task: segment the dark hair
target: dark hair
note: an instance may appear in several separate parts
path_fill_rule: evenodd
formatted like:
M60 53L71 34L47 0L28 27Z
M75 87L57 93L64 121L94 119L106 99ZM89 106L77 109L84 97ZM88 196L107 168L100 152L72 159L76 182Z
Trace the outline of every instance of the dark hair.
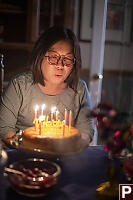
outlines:
M68 86L72 88L76 91L79 78L79 71L81 67L81 58L80 47L77 39L75 35L70 29L62 27L63 26L54 26L45 31L40 37L36 43L33 49L31 56L30 64L32 73L33 73L33 77L34 83L39 83L42 85L44 85L44 80L43 75L41 69L41 64L44 57L44 56L51 46L55 44L57 42L61 40L69 40L73 48L74 57L76 58L76 61L73 67L72 71L69 76L65 81L66 81Z

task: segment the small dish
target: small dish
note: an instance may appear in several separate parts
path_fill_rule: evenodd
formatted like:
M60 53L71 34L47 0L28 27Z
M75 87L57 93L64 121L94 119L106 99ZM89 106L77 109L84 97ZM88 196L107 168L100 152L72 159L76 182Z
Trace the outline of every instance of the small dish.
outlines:
M44 196L51 192L55 187L58 184L59 176L61 173L61 169L59 165L54 162L49 161L44 159L33 158L22 160L21 160L9 165L9 168L18 170L24 174L26 174L24 176L20 175L22 174L8 173L8 178L10 183L12 187L17 193L30 197L39 197ZM47 176L45 176L43 172L47 172L45 173L49 175ZM39 179L36 178L39 177Z

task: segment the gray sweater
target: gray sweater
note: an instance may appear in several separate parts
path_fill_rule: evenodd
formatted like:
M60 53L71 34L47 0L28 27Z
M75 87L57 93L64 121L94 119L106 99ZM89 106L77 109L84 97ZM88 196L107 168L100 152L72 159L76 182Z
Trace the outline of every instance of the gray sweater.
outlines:
M66 108L69 113L70 109L72 112L72 126L77 127L81 132L88 133L93 139L94 129L93 119L88 117L91 109L91 103L89 93L86 84L83 80L80 80L78 84L77 93L72 89L68 87L63 90L60 94L54 95L48 95L42 92L38 85L39 84L33 84L33 78L31 72L26 72L16 76L10 81L3 94L1 98L0 111L0 135L1 139L6 133L13 131L17 132L17 131L26 129L28 127L33 126L34 113L35 105L37 104L41 107L42 103L46 105L46 107L43 113L50 116L51 111L51 107L56 106L59 112L59 119L64 121L64 112ZM40 115L41 110L42 109L38 110L38 115Z

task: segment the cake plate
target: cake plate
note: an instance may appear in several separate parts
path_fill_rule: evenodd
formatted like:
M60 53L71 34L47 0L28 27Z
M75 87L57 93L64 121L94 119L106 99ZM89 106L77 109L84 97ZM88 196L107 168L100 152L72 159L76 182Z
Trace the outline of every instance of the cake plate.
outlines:
M33 153L49 155L54 156L62 156L73 155L79 153L84 150L84 149L88 147L89 141L81 137L81 138L77 143L76 141L76 145L74 144L73 143L73 147L67 149L69 150L63 151L63 149L60 149L56 150L56 148L52 151L50 151L42 149L37 148L37 149L30 147L28 147L24 146L23 141L22 135L23 131L20 130L20 131L13 136L10 140L10 143L9 141L5 141L6 145L10 148L14 148L22 151L25 151Z

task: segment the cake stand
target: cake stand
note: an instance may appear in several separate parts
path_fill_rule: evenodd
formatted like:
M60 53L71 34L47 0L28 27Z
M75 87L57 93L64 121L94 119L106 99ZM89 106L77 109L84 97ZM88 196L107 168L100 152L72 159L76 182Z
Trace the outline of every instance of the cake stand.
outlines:
M70 148L67 149L69 150L63 151L63 149L56 149L58 150L54 149L53 151L50 151L42 149L37 148L37 149L30 147L25 147L23 143L22 132L23 131L20 131L14 135L10 140L10 143L9 141L5 141L6 145L10 148L14 148L22 151L25 151L33 153L49 155L54 156L62 156L73 155L78 153L82 151L86 148L88 147L89 141L81 137L81 138L77 143L76 141L76 146L74 143L73 146Z

